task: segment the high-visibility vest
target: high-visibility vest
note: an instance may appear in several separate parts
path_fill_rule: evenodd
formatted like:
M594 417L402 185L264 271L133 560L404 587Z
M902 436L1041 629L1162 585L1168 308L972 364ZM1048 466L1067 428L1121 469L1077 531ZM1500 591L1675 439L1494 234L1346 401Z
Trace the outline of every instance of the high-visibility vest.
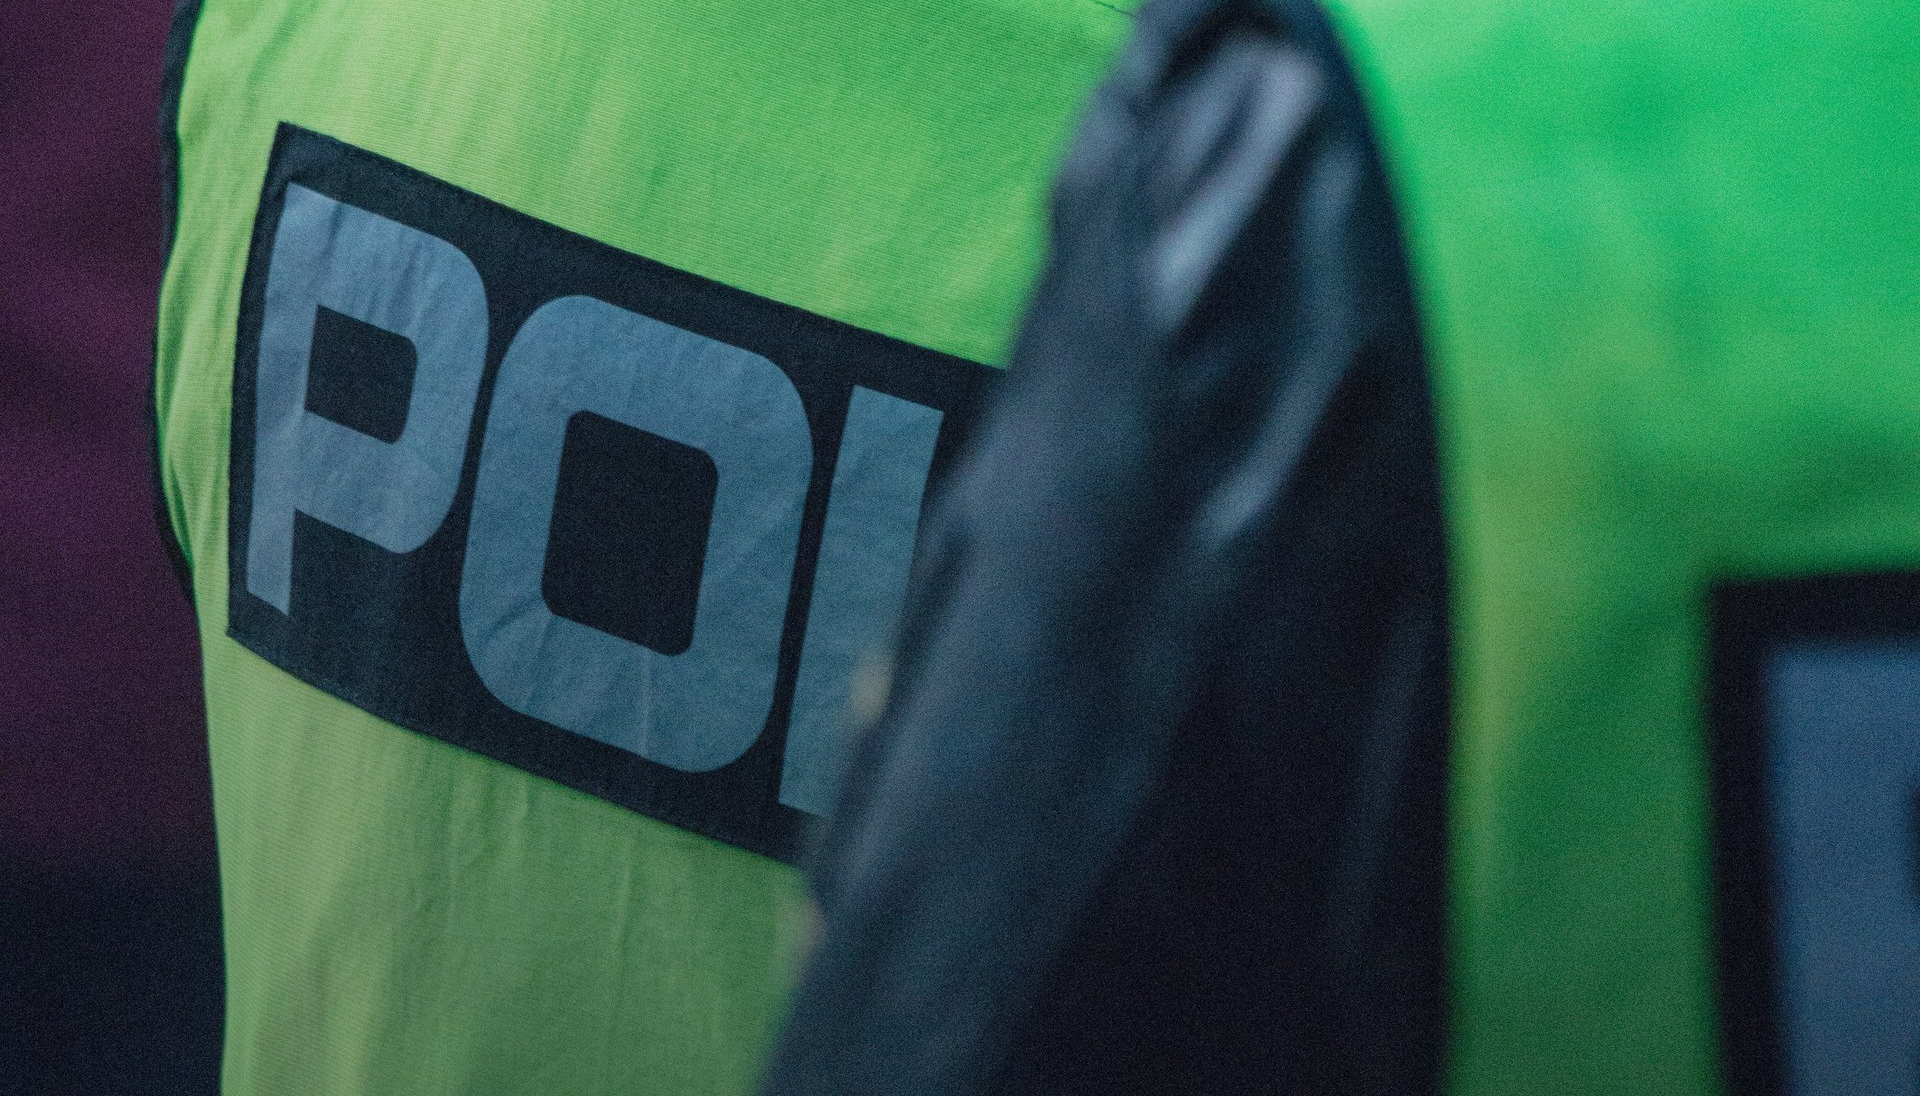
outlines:
M1892 1L1657 4L1336 0L1330 5L1373 115L1406 230L1434 375L1451 546L1455 681L1450 878L1451 1049L1446 1092L1460 1094L1911 1093L1920 1015L1920 919L1914 877L1913 801L1920 777L1920 321L1920 8Z
M1125 12L1095 0L920 4L614 2L189 0L177 19L168 92L177 216L158 321L157 406L164 499L190 569L201 627L223 881L229 994L224 1084L229 1094L740 1093L753 1082L804 934L803 901L789 862L833 794L836 727L852 666L896 613L923 495L989 384L1038 261L1046 190L1082 97L1128 29Z

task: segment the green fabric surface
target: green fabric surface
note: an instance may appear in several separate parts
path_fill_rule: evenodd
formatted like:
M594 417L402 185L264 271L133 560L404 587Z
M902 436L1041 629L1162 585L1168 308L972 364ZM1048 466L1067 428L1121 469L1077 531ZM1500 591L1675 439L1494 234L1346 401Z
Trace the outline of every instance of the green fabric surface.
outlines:
M1901 1L1713 3L1339 0L1333 6L1372 101L1408 230L1437 379L1455 582L1456 730L1451 883L1454 1002L1450 1091L1461 1096L1714 1093L1720 1089L1713 982L1709 808L1703 722L1706 594L1715 578L1920 567L1920 145L1920 8Z
M157 394L167 505L191 561L202 630L228 945L229 1012L224 1086L229 1095L740 1093L754 1080L804 937L804 901L793 871L375 719L271 667L226 637L228 432L238 296L269 145L282 119L340 138L562 227L744 289L942 351L999 363L1040 256L1045 192L1082 99L1129 28L1124 12L1087 0L991 0L977 4L560 0L547 4L434 0L207 0L193 39L180 107L180 222L161 300Z

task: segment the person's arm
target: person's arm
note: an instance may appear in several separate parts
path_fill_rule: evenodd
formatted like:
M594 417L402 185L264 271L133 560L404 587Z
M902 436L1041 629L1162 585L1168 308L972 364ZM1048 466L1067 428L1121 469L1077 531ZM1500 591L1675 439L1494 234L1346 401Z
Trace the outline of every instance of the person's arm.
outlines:
M1416 1080L1430 1072L1438 1003L1439 750L1444 733L1444 580L1430 412L1398 237L1363 120L1320 24L1255 6L1164 0L1141 12L1136 38L1093 103L1056 193L1053 252L1000 398L969 455L930 514L889 702L849 764L845 795L815 871L825 924L769 1082L777 1096L1264 1088L1275 1081ZM1343 949L1402 949L1403 968L1328 984ZM1349 1032L1340 1014L1380 1010Z

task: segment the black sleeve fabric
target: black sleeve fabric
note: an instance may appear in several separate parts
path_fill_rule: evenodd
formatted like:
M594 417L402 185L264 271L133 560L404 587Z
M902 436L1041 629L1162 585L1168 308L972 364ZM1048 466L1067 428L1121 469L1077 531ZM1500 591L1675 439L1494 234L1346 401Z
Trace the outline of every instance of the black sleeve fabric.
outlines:
M968 457L930 513L888 702L849 762L845 796L815 864L824 925L768 1082L776 1096L1019 1093L1417 1093L1434 1089L1443 1005L1441 946L1447 669L1444 553L1430 404L1399 236L1359 102L1320 16L1312 7L1162 0L1141 11L1135 38L1092 104L1056 192L1052 255L1000 397Z

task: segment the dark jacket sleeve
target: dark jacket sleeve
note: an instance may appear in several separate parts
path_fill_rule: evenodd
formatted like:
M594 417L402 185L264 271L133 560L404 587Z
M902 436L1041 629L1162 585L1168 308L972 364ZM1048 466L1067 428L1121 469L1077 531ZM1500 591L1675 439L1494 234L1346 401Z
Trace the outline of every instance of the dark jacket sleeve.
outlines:
M1431 1085L1439 1016L1439 862L1445 709L1444 575L1431 415L1398 235L1361 109L1320 17L1312 9L1164 0L1142 11L1134 40L1092 105L1056 190L1052 255L997 405L929 518L889 700L850 762L845 797L815 867L824 926L769 1081L778 1096L1011 1092L1417 1092Z

